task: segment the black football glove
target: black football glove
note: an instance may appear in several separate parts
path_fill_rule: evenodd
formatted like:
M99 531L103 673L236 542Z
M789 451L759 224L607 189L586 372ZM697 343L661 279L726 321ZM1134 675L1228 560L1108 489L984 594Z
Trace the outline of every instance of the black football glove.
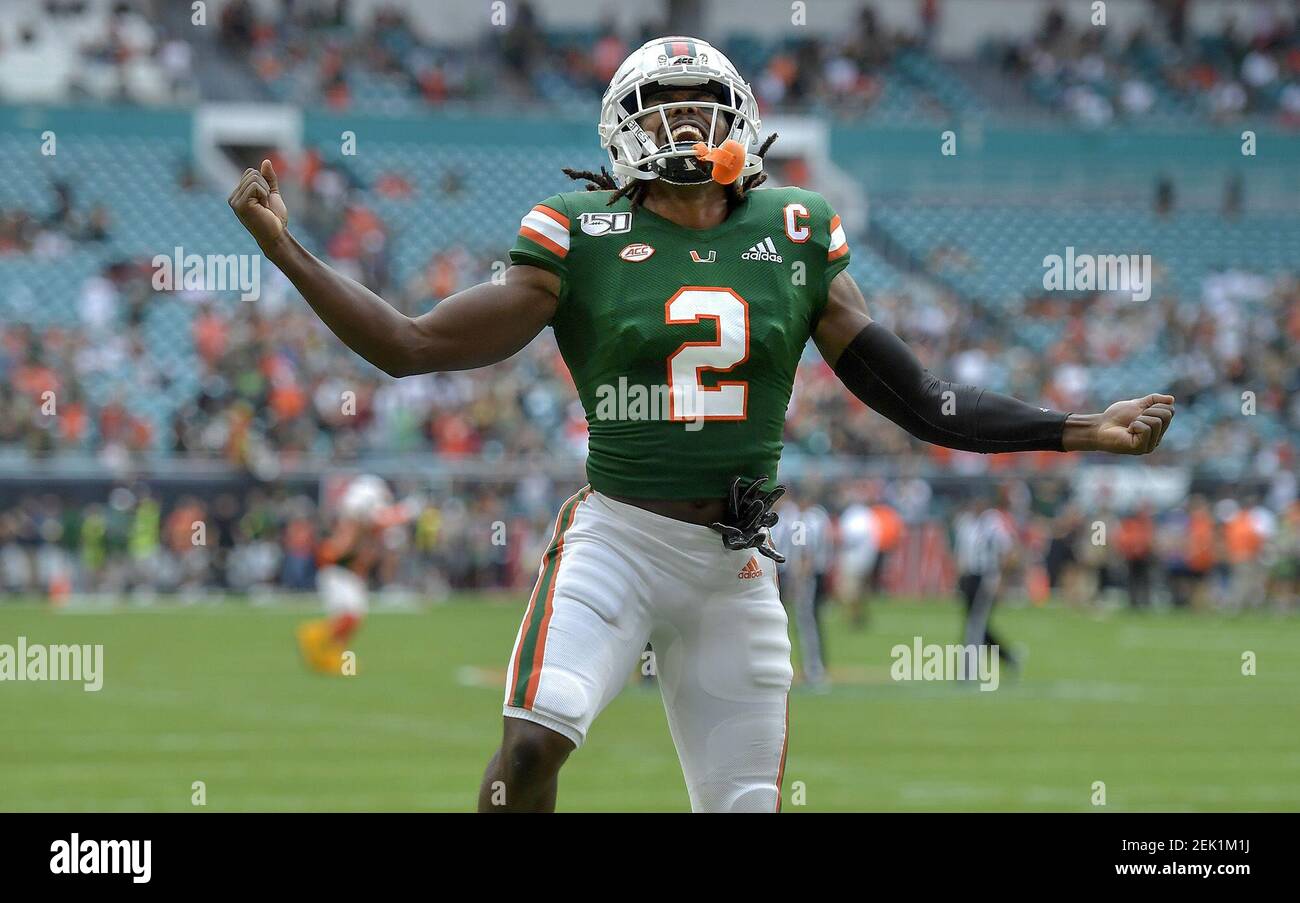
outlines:
M778 484L771 492L763 493L761 488L768 479L765 475L751 482L742 477L737 477L732 483L728 498L728 510L725 522L715 522L709 526L722 535L723 545L730 550L755 549L761 554L779 564L785 562L786 558L771 545L769 529L777 523L778 515L770 509L786 493L786 488Z

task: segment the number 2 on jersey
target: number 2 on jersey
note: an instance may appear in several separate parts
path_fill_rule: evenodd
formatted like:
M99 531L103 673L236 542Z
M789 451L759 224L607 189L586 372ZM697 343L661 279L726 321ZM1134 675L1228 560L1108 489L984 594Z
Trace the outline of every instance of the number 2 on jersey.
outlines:
M717 338L713 341L684 342L667 360L671 421L713 420L745 420L747 412L748 382L743 380L719 381L715 387L701 384L703 371L727 372L747 360L749 353L749 327L748 304L730 288L686 286L675 293L665 304L665 322L670 325L698 324L701 320L713 319L717 328Z

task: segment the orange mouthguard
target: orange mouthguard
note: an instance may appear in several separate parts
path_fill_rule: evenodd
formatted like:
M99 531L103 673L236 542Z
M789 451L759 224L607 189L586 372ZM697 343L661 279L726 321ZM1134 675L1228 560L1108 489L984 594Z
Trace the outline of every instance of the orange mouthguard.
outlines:
M740 175L746 160L745 149L735 139L728 139L720 146L710 150L704 142L696 143L693 148L697 158L712 163L711 177L716 182L725 185L735 182Z

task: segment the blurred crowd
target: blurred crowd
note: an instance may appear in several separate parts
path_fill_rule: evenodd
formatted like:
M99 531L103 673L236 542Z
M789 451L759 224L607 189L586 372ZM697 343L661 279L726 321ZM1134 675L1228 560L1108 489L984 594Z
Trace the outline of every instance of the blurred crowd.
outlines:
M438 460L580 458L585 452L586 424L572 381L548 332L508 362L479 370L392 379L353 354L326 329L275 269L267 268L259 301L242 303L203 292L153 294L146 261L116 263L86 282L79 300L80 328L0 322L0 379L16 391L0 394L0 445L40 456L67 450L95 453L108 464L158 450L222 460L253 474L311 459L348 461L370 452L427 454ZM1112 368L1152 349L1168 369L1159 381L1178 398L1185 427L1160 449L1159 463L1189 465L1220 474L1265 476L1297 468L1300 409L1300 281L1228 271L1208 275L1199 298L1142 305L1116 303L1107 295L1069 300L1054 292L1026 300L1019 325L1041 323L1059 335L1043 353L1018 340L1010 324L994 322L941 290L921 286L869 293L873 317L906 339L932 371L961 382L987 386L1064 410L1091 409L1114 400L1104 381ZM811 346L800 365L787 417L786 455L911 456L960 473L1061 468L1071 462L1058 455L978 456L922 444L860 405ZM392 296L413 314L427 308L426 294L443 296L487 278L490 262L455 248L437 254L428 271ZM179 306L180 335L152 334L145 326L151 307ZM182 399L160 423L140 407L182 380ZM160 354L159 342L183 347L182 366Z
M1217 608L1233 612L1257 608L1295 610L1300 601L1300 504L1293 500L1277 511L1253 494L1241 502L1226 492L1214 503L1197 494L1176 508L1158 513L1145 504L1107 524L1107 534L1096 528L1097 521L1071 507L1052 518L1042 563L1049 586L1069 603L1082 604L1109 593L1135 609L1150 609L1159 597L1176 607Z
M234 465L256 471L259 457L275 455L282 464L311 453L345 461L365 452L423 452L448 462L471 457L525 459L551 454L574 458L585 450L585 424L572 383L551 341L538 341L505 364L479 370L394 380L364 363L328 334L313 314L298 307L264 315L233 316L214 307L203 310L193 325L204 368L197 398L177 411L170 428L169 443L176 452L221 455Z
M1075 119L1095 125L1162 112L1230 120L1244 114L1273 116L1282 124L1300 125L1300 33L1295 15L1277 3L1255 3L1226 18L1217 33L1193 34L1187 26L1192 0L1152 0L1156 28L1100 28L1088 21L1067 19L1062 3L1048 8L1036 33L1026 41L991 41L985 51L1005 75L1024 84L1034 100ZM345 109L372 97L358 98L357 86L366 75L394 81L413 97L433 106L456 101L562 102L600 97L621 60L638 44L672 30L659 22L648 23L635 34L621 34L610 22L599 23L589 35L551 31L531 3L520 3L502 39L458 49L422 42L400 9L385 9L364 29L350 29L332 5L300 5L273 19L256 16L248 3L238 0L222 21L230 46L254 46L253 65L265 82L292 81L295 100ZM721 42L753 83L763 109L832 111L840 115L860 115L877 107L891 81L905 85L915 116L933 110L961 113L971 97L942 83L959 79L927 52L946 15L941 0L919 0L913 25L900 31L886 26L869 3L833 38L805 36L785 41L756 42L739 34ZM900 54L925 54L923 76L912 66L894 67Z
M512 4L505 32L460 48L423 41L401 8L384 8L363 30L348 26L341 4L288 4L277 17L261 16L247 0L235 0L222 14L222 38L230 49L253 48L249 63L273 91L285 84L293 101L344 110L373 99L379 102L415 100L435 107L450 102L560 102L600 98L618 66L637 45L672 31L664 22L648 22L634 33L622 33L606 18L581 34L550 30L532 2ZM833 40L805 36L794 42L747 43L731 55L753 84L764 109L829 109L848 114L865 112L882 96L890 62L900 50L920 47L939 18L939 0L921 0L916 30L896 31L884 27L869 5Z
M53 183L51 209L47 215L41 216L20 207L0 210L0 257L11 255L32 255L39 258L55 257L78 245L102 243L109 238L113 222L110 210L101 203L77 205L74 201L74 190L68 182L60 180Z
M0 512L0 592L48 595L56 601L71 593L110 593L144 597L159 593L176 593L193 600L214 592L256 595L270 591L314 591L320 549L335 514L316 487L283 485L183 494L166 501L144 483L121 484L93 502L59 493L28 494ZM519 589L529 582L549 536L553 513L547 488L525 480L511 486L457 485L435 498L420 497L412 523L385 533L383 552L369 577L376 587L406 590L432 600L458 589Z
M155 449L155 425L132 406L150 391L165 388L174 377L147 349L142 330L147 308L157 301L151 286L148 261L117 260L86 281L77 300L78 320L40 327L20 322L0 322L0 380L13 389L0 394L0 448L20 449L35 457L63 450L95 449L110 459ZM88 385L117 385L117 389L92 401L87 392Z
M270 97L307 106L408 112L421 106L587 102L600 96L619 63L635 45L673 30L667 22L647 21L635 31L619 30L609 18L595 18L589 28L566 31L545 20L538 3L510 4L504 29L488 29L479 39L455 46L426 35L427 23L413 23L405 4L380 5L366 22L356 24L346 0L298 0L270 5L234 0L213 7L213 47L195 40L191 6L154 0L42 0L0 16L0 95L36 101L94 99L119 102L187 104L213 92L253 101ZM1034 35L1024 40L989 39L984 51L989 70L1024 86L1032 103L1097 126L1162 113L1230 120L1246 115L1271 118L1284 125L1300 125L1300 36L1294 4L1279 0L1244 3L1210 34L1197 34L1188 26L1195 0L1150 0L1153 26L1134 29L1127 23L1094 24L1095 7L1067 17L1065 2L1048 6ZM719 40L754 85L763 109L860 115L880 108L892 85L901 88L904 115L967 114L979 92L962 89L963 78L928 51L941 28L961 21L959 5L936 0L915 0L915 14L904 29L887 25L869 2L832 37L800 34L779 41L748 37L742 30ZM1013 91L996 90L991 106L1017 98Z
M96 102L150 104L184 104L200 99L194 64L195 48L186 37L194 12L189 4L170 4L160 0L13 0L0 6L0 97L29 102Z
M1172 504L1159 504L1150 497L1126 498L1118 490L1085 491L1048 480L1029 487L1013 480L1004 483L1000 507L1014 526L1016 546L1010 565L1010 583L1021 595L1039 603L1050 596L1074 605L1091 605L1103 599L1141 611L1163 604L1176 608L1215 609L1233 612L1263 608L1292 611L1300 607L1300 501L1294 472L1284 472L1256 490L1225 483L1210 493L1193 491Z
M1153 4L1161 27L1131 32L1100 27L1089 20L1071 24L1059 5L1048 10L1035 34L1026 41L991 41L987 55L999 60L1003 72L1022 83L1037 101L1078 121L1099 127L1117 120L1140 120L1153 114L1198 115L1216 121L1232 121L1249 114L1253 119L1272 118L1285 126L1300 126L1300 17L1277 2L1247 3L1225 17L1216 32L1195 35L1188 27L1190 0L1162 0Z
M1300 505L1293 476L1238 498L1236 487L1223 485L1211 495L1195 494L1168 505L1092 496L1056 477L1001 481L1000 508L1013 526L1017 546L1004 580L1007 595L1040 604L1050 596L1072 605L1127 605L1137 609L1166 607L1236 611L1263 608L1292 611L1300 607ZM226 592L256 595L314 591L318 556L334 515L323 486L312 484L183 492L164 499L144 482L119 484L103 497L76 500L58 492L31 492L0 511L0 591L63 600L71 593L108 593L143 598L167 591L196 601ZM456 483L430 493L413 482L397 490L415 517L384 532L384 552L367 576L373 587L433 601L457 590L486 589L525 593L531 586L558 507L567 489L537 475L513 481ZM871 542L875 564L869 595L944 596L953 591L953 514L977 485L965 483L955 495L920 478L831 483L821 480L795 483L791 495L803 508L820 503L833 523L821 561L834 562L854 543ZM865 504L873 525L864 541L861 512Z
M1149 350L1171 370L1161 378L1186 414L1183 437L1160 451L1160 463L1181 463L1212 469L1231 467L1261 476L1296 469L1300 426L1300 363L1294 350L1300 342L1300 282L1292 275L1269 280L1249 273L1229 271L1209 275L1198 298L1139 304L1123 303L1105 294L1067 300L1054 292L1026 299L1013 322L997 323L944 293L910 289L868 293L872 316L904 338L932 371L959 382L991 387L1062 410L1086 410L1116 399L1107 397L1103 379L1109 369ZM787 447L813 454L877 455L909 452L961 473L995 472L1003 468L1055 468L1069 463L1056 455L978 456L922 444L861 407L819 357L810 352L801 366L787 422ZM1037 323L1060 335L1042 352L1016 339L1015 329ZM1246 419L1243 398L1249 398L1251 417L1273 416L1277 431L1258 428L1259 421Z

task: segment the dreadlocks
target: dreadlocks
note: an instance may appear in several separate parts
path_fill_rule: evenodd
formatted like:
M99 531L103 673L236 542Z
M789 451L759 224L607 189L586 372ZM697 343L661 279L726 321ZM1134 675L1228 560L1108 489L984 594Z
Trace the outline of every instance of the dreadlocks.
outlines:
M562 168L563 173L575 180L587 180L586 190L591 191L605 190L613 192L606 204L611 205L626 196L633 208L641 206L649 187L649 180L629 179L621 188L603 165L598 172ZM766 172L761 171L746 177L742 182L725 185L729 207L733 209L743 201L748 191L764 183L767 177ZM763 143L757 153L758 158L763 159L778 136L774 132Z

